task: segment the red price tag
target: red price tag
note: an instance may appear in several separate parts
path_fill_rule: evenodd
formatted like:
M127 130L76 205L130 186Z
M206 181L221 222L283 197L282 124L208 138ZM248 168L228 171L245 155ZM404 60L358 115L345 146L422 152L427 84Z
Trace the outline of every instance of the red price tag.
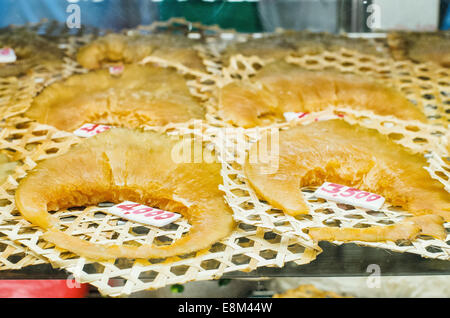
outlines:
M17 58L13 49L11 48L1 48L0 51L0 63L11 63L16 61L17 59Z
M124 66L123 65L119 65L117 66L113 66L109 67L109 71L111 75L118 75L122 74L124 70Z
M87 138L91 137L108 130L112 128L112 127L107 125L91 124L86 124L74 131L75 135L80 137Z
M382 196L364 191L359 190L354 188L338 184L326 182L316 190L315 195L316 197L337 202L356 206L368 209L375 210L379 210L386 200Z
M107 211L122 218L140 223L161 227L168 224L173 222L182 216L180 214L166 211L150 207L137 203L129 201L125 201L112 207Z
M4 55L2 56L9 55L11 53L11 49L9 48L3 48L5 49L0 49L0 55Z

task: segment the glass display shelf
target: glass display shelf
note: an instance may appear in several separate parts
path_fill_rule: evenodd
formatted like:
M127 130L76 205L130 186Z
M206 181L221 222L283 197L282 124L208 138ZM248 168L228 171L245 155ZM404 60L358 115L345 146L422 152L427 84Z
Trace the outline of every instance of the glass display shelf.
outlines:
M450 275L450 261L424 258L419 255L407 253L400 253L378 248L359 246L351 243L338 246L327 242L322 242L320 245L323 251L315 260L308 264L302 265L297 265L291 262L286 264L283 268L271 267L261 267L248 273L239 271L228 273L222 276L222 278L260 278L283 277L344 277L369 276L372 272L373 264L379 266L379 274L383 276L441 275ZM0 271L0 279L65 279L71 275L64 270L54 268L49 264L36 265L28 266L19 270L6 270Z
M338 246L327 242L323 242L319 244L323 251L316 259L308 264L302 265L297 265L291 262L287 264L282 268L261 267L249 273L241 272L236 272L225 275L231 277L311 277L368 276L373 272L371 264L379 266L379 274L383 276L402 276L425 275L450 275L450 261L444 260L425 258L419 255L410 253L401 253L379 248L361 246L351 243L340 245Z

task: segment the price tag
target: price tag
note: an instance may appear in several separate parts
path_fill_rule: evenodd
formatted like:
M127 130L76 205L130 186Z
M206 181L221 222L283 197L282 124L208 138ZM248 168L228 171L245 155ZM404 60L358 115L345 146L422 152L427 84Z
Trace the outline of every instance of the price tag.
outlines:
M118 75L122 74L124 70L124 66L122 65L116 65L118 66L113 66L109 67L109 73L112 75Z
M79 137L87 138L91 137L108 130L112 128L112 127L107 125L91 124L86 124L74 131L74 134Z
M302 112L286 112L283 114L286 120L286 121L290 121L303 118L310 114L307 111L306 113ZM338 114L336 115L323 115L320 117L314 118L314 121L322 121L334 119L339 118L341 118L345 116L342 114Z
M308 115L310 113L297 112L299 113L293 112L286 112L283 114L286 120L287 121L291 121L296 119L300 119Z
M363 191L353 188L346 186L328 182L326 182L316 190L315 195L316 197L341 203L360 207L372 210L379 210L385 202L385 198L379 195L368 192Z
M0 63L11 63L16 61L17 59L17 58L13 49L11 48L1 48L0 51Z
M173 222L182 216L180 214L161 210L130 201L125 201L121 203L113 206L108 209L108 212L115 215L125 219L149 225L160 227L164 226Z

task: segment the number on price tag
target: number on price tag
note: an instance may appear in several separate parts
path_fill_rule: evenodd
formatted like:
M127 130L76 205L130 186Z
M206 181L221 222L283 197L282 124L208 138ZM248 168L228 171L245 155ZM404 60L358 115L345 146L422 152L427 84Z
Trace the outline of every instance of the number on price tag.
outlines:
M108 210L110 213L125 219L137 222L154 226L161 227L171 223L181 217L181 214L161 210L130 201L126 201L111 207Z
M124 66L122 65L116 65L118 66L113 66L109 67L109 71L111 75L118 75L122 74L124 70Z
M17 58L13 49L11 48L1 48L0 51L0 63L12 63L16 61L17 59Z
M341 203L347 204L364 208L372 210L377 210L381 208L385 201L385 198L379 195L338 184L326 182L315 191L316 197Z
M112 128L111 126L95 124L86 124L74 131L74 134L79 137L87 138L91 137L108 130Z

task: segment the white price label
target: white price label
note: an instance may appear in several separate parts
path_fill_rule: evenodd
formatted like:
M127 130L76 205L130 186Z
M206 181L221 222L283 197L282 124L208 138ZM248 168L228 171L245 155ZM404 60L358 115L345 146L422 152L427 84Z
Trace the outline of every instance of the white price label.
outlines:
M286 121L290 121L303 118L310 114L307 111L306 113L302 112L286 112L282 115L284 115ZM322 121L329 120L339 118L341 118L345 116L342 114L338 114L336 115L323 115L314 119L314 121Z
M316 197L341 203L360 207L372 210L377 210L381 208L385 201L385 198L379 195L372 193L363 191L353 188L346 186L328 182L324 182L315 192Z
M74 134L79 137L87 138L91 137L108 130L112 128L112 127L107 125L91 124L86 124L74 131Z
M13 49L11 48L1 48L0 51L0 63L12 63L16 61L17 59L17 58Z
M118 66L113 66L109 67L109 73L112 75L118 75L122 74L124 70L124 66L122 65L116 65Z
M291 121L296 119L300 119L308 115L310 113L297 112L299 113L293 112L286 112L283 114L286 120L287 121Z
M140 223L146 224L158 227L164 226L173 222L181 217L181 214L165 211L150 207L137 203L130 201L125 201L121 203L113 206L108 209L108 212L122 218Z

